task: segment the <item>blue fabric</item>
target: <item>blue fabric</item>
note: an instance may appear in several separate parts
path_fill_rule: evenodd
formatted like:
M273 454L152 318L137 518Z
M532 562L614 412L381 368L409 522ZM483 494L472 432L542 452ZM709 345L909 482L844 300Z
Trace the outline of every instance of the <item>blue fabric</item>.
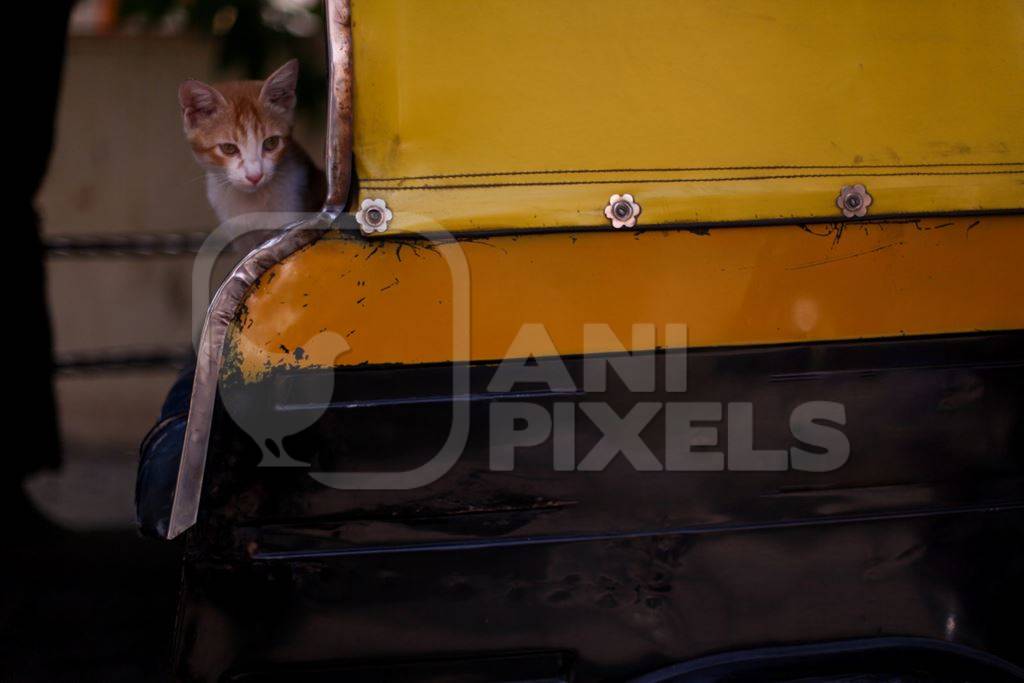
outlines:
M171 510L184 441L195 369L194 359L179 375L169 392L162 407L159 421L149 432L140 446L140 458L136 486L136 522L142 534L163 539L167 537Z

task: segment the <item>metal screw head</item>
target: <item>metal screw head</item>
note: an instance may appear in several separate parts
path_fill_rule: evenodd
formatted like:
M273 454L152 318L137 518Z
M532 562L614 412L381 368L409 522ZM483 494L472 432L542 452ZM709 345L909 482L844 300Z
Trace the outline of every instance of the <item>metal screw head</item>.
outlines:
M360 208L356 213L355 218L361 229L366 234L371 234L375 232L383 233L387 230L389 223L393 219L393 215L383 199L365 199L361 204Z
M873 202L873 199L862 184L851 185L843 186L836 201L837 206L846 218L861 217L866 215L869 208Z
M611 195L609 202L604 211L606 217L611 221L613 228L618 229L624 227L630 228L636 225L637 219L641 212L641 207L634 199L631 194Z
M612 213L614 217L622 221L627 220L632 214L632 207L630 203L624 200L620 200L612 205Z

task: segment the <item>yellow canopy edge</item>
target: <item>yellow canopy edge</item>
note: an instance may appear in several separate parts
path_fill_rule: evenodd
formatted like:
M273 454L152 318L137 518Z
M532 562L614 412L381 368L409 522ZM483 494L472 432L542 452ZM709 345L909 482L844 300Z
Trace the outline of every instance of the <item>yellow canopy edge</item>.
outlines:
M383 198L395 215L387 233L603 226L610 194L632 193L641 206L640 226L841 217L836 200L843 185L863 183L873 198L870 216L1024 209L1024 0L842 0L353 0L356 156L361 198Z

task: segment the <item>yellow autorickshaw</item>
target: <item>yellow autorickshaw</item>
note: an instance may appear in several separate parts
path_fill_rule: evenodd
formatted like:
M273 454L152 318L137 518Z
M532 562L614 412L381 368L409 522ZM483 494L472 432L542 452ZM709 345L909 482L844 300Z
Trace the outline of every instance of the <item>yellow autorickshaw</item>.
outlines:
M330 66L329 196L322 214L294 225L246 257L213 300L200 346L183 450L163 536L187 536L175 665L185 680L550 681L987 681L1022 680L1018 621L1024 605L1024 274L1024 4L1018 0L689 0L327 0Z

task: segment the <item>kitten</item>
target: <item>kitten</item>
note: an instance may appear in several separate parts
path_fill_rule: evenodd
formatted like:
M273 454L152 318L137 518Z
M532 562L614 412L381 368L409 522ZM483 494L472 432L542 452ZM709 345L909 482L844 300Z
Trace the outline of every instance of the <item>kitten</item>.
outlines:
M197 161L206 171L206 185L208 201L221 221L252 212L297 212L318 210L326 195L325 176L291 135L296 101L295 90L298 73L298 61L292 59L263 81L236 81L211 86L196 80L188 80L180 85L178 95L183 117L185 134Z

